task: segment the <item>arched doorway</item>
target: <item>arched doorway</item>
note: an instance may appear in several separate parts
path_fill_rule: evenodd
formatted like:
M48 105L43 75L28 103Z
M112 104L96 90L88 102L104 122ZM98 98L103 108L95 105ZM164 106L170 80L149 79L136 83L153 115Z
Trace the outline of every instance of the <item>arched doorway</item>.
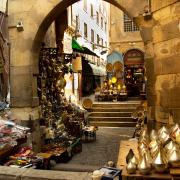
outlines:
M141 92L144 92L145 90L145 70L144 57L144 53L141 51L137 49L129 49L124 55L124 78L125 84L127 88L128 94L128 96L140 96Z

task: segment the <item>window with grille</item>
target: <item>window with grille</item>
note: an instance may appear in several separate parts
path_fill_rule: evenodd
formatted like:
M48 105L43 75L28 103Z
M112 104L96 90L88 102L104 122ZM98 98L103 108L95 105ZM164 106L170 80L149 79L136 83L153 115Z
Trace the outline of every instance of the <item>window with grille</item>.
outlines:
M83 7L86 12L87 10L87 0L84 0L83 3Z
M96 23L99 24L99 14L100 13L96 12Z
M79 20L79 16L77 14L76 16L76 27L75 27L77 32L78 29L79 31L80 25Z
M103 17L101 17L101 27L103 30Z
M106 33L107 30L107 24L106 21L104 27L105 25L104 29Z
M125 14L124 15L124 32L128 32L139 31L139 29L133 21Z
M100 38L98 34L97 35L97 42L98 46L100 42Z
M84 37L87 38L88 36L87 25L88 24L84 23Z
M107 42L105 40L105 47L107 47Z
M94 43L94 30L91 29L91 42Z
M93 17L93 4L91 4L91 17Z

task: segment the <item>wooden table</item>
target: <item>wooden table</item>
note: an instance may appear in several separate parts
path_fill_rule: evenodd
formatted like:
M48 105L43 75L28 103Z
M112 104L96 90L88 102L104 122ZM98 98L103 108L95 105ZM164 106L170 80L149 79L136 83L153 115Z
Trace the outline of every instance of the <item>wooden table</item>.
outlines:
M122 180L135 178L138 179L149 179L151 180L156 179L167 180L176 179L168 173L164 173L162 174L153 172L153 170L150 174L146 175L144 175L140 174L137 170L136 173L137 174L128 174L126 168L127 167L124 167L121 174L122 175L122 179L124 179Z

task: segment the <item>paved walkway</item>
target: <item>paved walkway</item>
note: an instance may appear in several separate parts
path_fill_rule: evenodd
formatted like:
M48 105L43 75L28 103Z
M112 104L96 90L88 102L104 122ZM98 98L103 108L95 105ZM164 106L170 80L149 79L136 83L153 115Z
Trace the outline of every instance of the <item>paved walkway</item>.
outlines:
M125 140L131 138L134 132L134 128L132 127L122 127L118 128L106 127L99 127L98 131L97 132L97 139L95 142L87 143L83 143L83 148L82 152L74 156L73 157L67 164L58 164L52 169L61 170L66 170L73 171L71 170L78 171L91 171L95 169L99 168L105 165L110 160L116 163L117 163L120 142L121 140Z

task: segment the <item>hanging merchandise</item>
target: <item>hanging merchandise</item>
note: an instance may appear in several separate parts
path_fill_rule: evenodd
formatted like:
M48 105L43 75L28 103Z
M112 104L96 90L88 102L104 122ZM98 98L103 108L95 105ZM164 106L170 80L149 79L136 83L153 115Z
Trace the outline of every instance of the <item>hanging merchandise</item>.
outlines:
M42 148L43 153L49 153L53 155L58 162L58 155L61 156L67 149L71 149L77 145L81 144L79 140L81 134L81 130L84 123L84 111L75 105L71 103L71 101L66 99L65 94L65 89L64 89L66 85L65 74L69 73L70 69L67 63L71 61L73 55L67 54L61 54L57 48L42 48L40 54L39 69L40 67L39 73L40 72L38 80L38 92L40 100L41 110L41 125L46 126L44 134L42 141L46 144Z
M106 68L107 73L108 72L112 72L113 70L113 65L111 63L107 63Z

